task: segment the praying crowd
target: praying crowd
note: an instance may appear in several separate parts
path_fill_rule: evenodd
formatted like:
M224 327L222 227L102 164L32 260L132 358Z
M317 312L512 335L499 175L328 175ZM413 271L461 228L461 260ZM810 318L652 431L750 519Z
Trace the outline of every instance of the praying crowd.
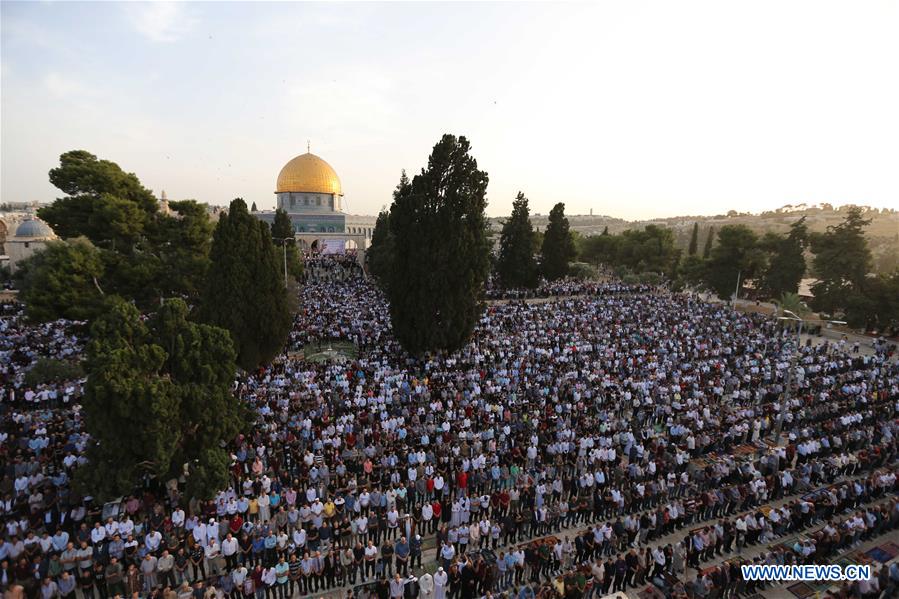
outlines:
M469 599L476 597L584 598L651 585L666 597L740 597L765 590L740 578L739 563L817 563L899 527L897 440L899 433L899 366L884 351L854 353L842 343L801 344L776 321L653 287L566 280L541 292L557 299L544 303L511 302L487 307L469 343L460 351L411 358L392 337L387 302L367 278L330 275L337 266L307 265L310 273L287 351L267 368L237 375L234 392L255 412L255 423L231 443L230 485L205 502L182 494L184 480L152 481L119 501L100 506L70 487L88 439L78 410L82 379L29 388L23 374L41 357L73 357L84 351L80 323L26 324L17 309L6 309L0 322L0 456L4 465L0 487L0 588L20 585L32 597L218 597L271 599L356 593L386 598ZM297 354L307 343L337 338L355 343L359 357L323 363L306 362ZM890 596L899 586L899 567L881 567L871 581L843 585L846 597Z
M303 264L304 268L303 277L305 283L316 282L320 283L329 282L336 283L360 278L364 275L362 268L358 261L356 250L348 250L343 254L323 254L311 251L303 251Z
M552 281L541 278L536 288L532 289L508 288L503 287L495 277L491 277L486 284L485 297L489 300L517 300L555 298L593 294L601 287L603 283L567 277Z

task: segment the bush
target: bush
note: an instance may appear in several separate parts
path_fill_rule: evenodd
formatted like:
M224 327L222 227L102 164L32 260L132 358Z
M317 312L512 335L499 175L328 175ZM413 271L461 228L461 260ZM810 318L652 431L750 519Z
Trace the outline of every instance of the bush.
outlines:
M638 279L641 284L650 285L659 285L662 281L662 277L660 274L653 272L645 272L638 275Z
M40 358L34 365L25 375L25 382L28 386L32 387L53 382L65 381L83 378L84 373L80 363L57 359L45 358Z
M592 280L597 278L597 269L592 265L582 262L576 262L569 265L569 275L575 279L584 280Z

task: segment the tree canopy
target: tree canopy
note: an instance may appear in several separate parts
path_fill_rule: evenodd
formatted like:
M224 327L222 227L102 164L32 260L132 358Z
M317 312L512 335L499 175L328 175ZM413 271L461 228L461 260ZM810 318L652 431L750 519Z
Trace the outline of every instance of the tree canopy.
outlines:
M195 496L207 498L227 484L229 457L222 445L235 437L246 416L230 389L235 373L235 350L227 331L187 320L188 307L181 299L167 301L149 320L145 320L132 304L120 300L94 322L86 360L88 375L83 402L86 425L91 432L91 441L87 450L88 464L76 473L82 486L101 499L131 493L145 477L167 477L181 475L184 464L188 470L188 492Z
M268 225L250 214L244 201L239 198L231 202L228 212L221 217L214 231L211 254L212 258L200 301L200 317L202 321L230 331L237 349L238 364L247 371L270 362L284 346L292 323L292 317L281 262L277 254Z
M812 234L810 238L811 249L814 255L813 268L818 280L812 287L814 297L813 308L830 312L845 308L850 298L863 292L868 274L872 265L872 257L863 232L870 220L864 219L860 208L853 207L840 225L828 227L827 232Z
M404 177L396 189L388 220L393 246L387 281L381 284L390 300L391 318L394 334L406 350L416 355L429 351L458 349L468 340L481 314L483 289L490 268L488 226L485 214L488 175L477 168L477 162L470 154L470 142L465 138L447 134L435 145L425 168L410 181Z
M582 242L581 259L596 264L602 264L635 274L651 272L670 276L675 271L681 253L675 246L674 234L670 229L648 224L643 230L627 230L619 234L611 235L605 233L588 237Z
M688 256L692 256L696 255L698 248L699 222L694 222L694 224L691 235L688 248Z
M47 222L60 237L87 236L94 244L105 241L123 243L133 242L150 216L157 212L157 202L151 192L144 187L133 173L124 173L116 163L101 159L83 150L75 150L60 155L60 166L49 171L50 182L69 196L39 209L38 216Z
M72 320L91 320L103 310L104 293L99 282L104 276L104 264L99 250L86 238L81 237L64 241L49 241L43 249L22 262L17 273L22 300L25 305L27 315L30 319L42 322L64 318Z
M496 270L502 284L507 287L518 287L533 288L537 286L538 280L538 267L534 252L534 244L535 232L531 224L528 203L528 199L519 191L513 203L513 209L510 217L503 225L501 233L499 253Z
M59 167L50 171L50 181L68 195L37 211L39 216L48 222L59 236L69 239L84 237L93 245L102 267L91 274L107 295L118 295L134 301L143 309L158 305L162 298L179 296L194 302L207 269L212 229L205 207L193 201L171 202L172 215L157 211L157 203L151 192L143 187L134 174L124 172L113 162L102 160L82 149L62 154ZM62 317L66 310L32 312L32 318L49 319ZM67 275L63 269L51 275L58 277L64 286ZM74 288L80 284L75 270L69 283Z
M387 210L382 210L378 216L371 237L371 242L365 256L369 272L378 282L380 286L385 286L389 281L394 251L394 238L389 224L390 215ZM410 184L404 171L398 189L403 189Z
M806 266L804 254L808 241L808 232L804 216L791 225L789 233L785 236L769 233L764 236L760 242L761 248L768 253L767 265L761 274L759 288L769 297L777 298L787 294L794 294L798 292L799 285L806 271Z
M291 220L287 212L282 209L276 209L274 221L271 229L271 233L274 243L280 247L283 253L282 260L286 259L288 276L297 281L301 280L303 273L303 263L296 245L294 228Z
M576 252L573 240L570 234L569 220L564 215L565 204L560 202L555 205L550 212L541 250L541 271L548 280L554 280L565 276L568 272L569 262L574 259Z
M713 248L715 229L713 225L709 229L703 251L703 259L709 259L711 254L712 246Z
M294 239L294 229L290 218L286 211L280 208L276 209L273 224L271 228L271 234L274 240L281 241L288 238Z
M737 288L738 278L740 279L740 288L745 280L754 278L764 265L764 257L758 246L758 237L753 231L744 225L724 225L718 233L718 244L712 248L705 275L707 285L722 299L729 299Z

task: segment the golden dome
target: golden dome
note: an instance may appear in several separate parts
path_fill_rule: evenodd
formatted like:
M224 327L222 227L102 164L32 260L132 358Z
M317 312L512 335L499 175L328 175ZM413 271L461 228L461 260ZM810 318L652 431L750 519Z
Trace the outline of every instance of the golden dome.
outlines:
M276 193L285 192L299 192L333 194L343 195L340 181L334 169L325 161L319 157L310 153L306 153L298 156L289 161L281 170L278 177Z

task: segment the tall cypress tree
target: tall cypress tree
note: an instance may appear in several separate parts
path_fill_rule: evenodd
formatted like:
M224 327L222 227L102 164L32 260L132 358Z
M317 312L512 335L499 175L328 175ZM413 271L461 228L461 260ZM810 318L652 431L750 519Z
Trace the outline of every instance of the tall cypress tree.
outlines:
M239 198L232 201L227 214L222 215L214 232L210 266L201 302L201 317L205 322L227 329L231 334L238 352L238 365L247 370L269 363L286 343L292 320L282 269L282 262L273 244L269 226L249 213L245 202Z
M396 191L388 222L395 242L386 292L390 302L392 326L395 334L406 350L413 354L436 350L456 350L468 340L482 312L483 288L490 268L488 226L485 214L488 174L477 169L477 161L469 154L470 146L468 139L447 134L434 146L426 168L410 182L402 180Z
M372 232L370 247L366 251L366 260L370 274L375 278L382 287L388 283L390 275L394 249L393 235L390 228L388 211L382 210L378 215L375 226ZM404 171L403 172L399 189L409 184Z
M568 272L568 263L577 255L570 232L569 220L564 216L564 203L559 202L553 207L549 215L548 224L543 238L541 267L545 277L551 281L565 276Z
M693 227L688 249L688 256L693 256L697 253L698 247L698 239L699 227L698 222L694 222L694 227Z
M499 257L497 263L497 272L503 285L507 287L523 287L532 288L536 287L538 280L538 271L533 249L535 233L529 219L528 199L524 195L519 191L513 203L513 209L510 218L504 223L501 233Z
M707 238L703 252L703 259L709 259L711 252L714 240L714 225L709 230Z
M280 243L281 240L288 238L292 238L294 235L293 225L287 212L280 208L275 210L275 217L271 229L271 233L273 238Z
M278 252L286 252L286 258L288 275L298 280L302 277L303 267L295 241L293 224L288 214L285 210L278 208L275 213L275 217L271 229L271 234L274 242L279 248ZM283 272L283 263L282 264L282 274Z

